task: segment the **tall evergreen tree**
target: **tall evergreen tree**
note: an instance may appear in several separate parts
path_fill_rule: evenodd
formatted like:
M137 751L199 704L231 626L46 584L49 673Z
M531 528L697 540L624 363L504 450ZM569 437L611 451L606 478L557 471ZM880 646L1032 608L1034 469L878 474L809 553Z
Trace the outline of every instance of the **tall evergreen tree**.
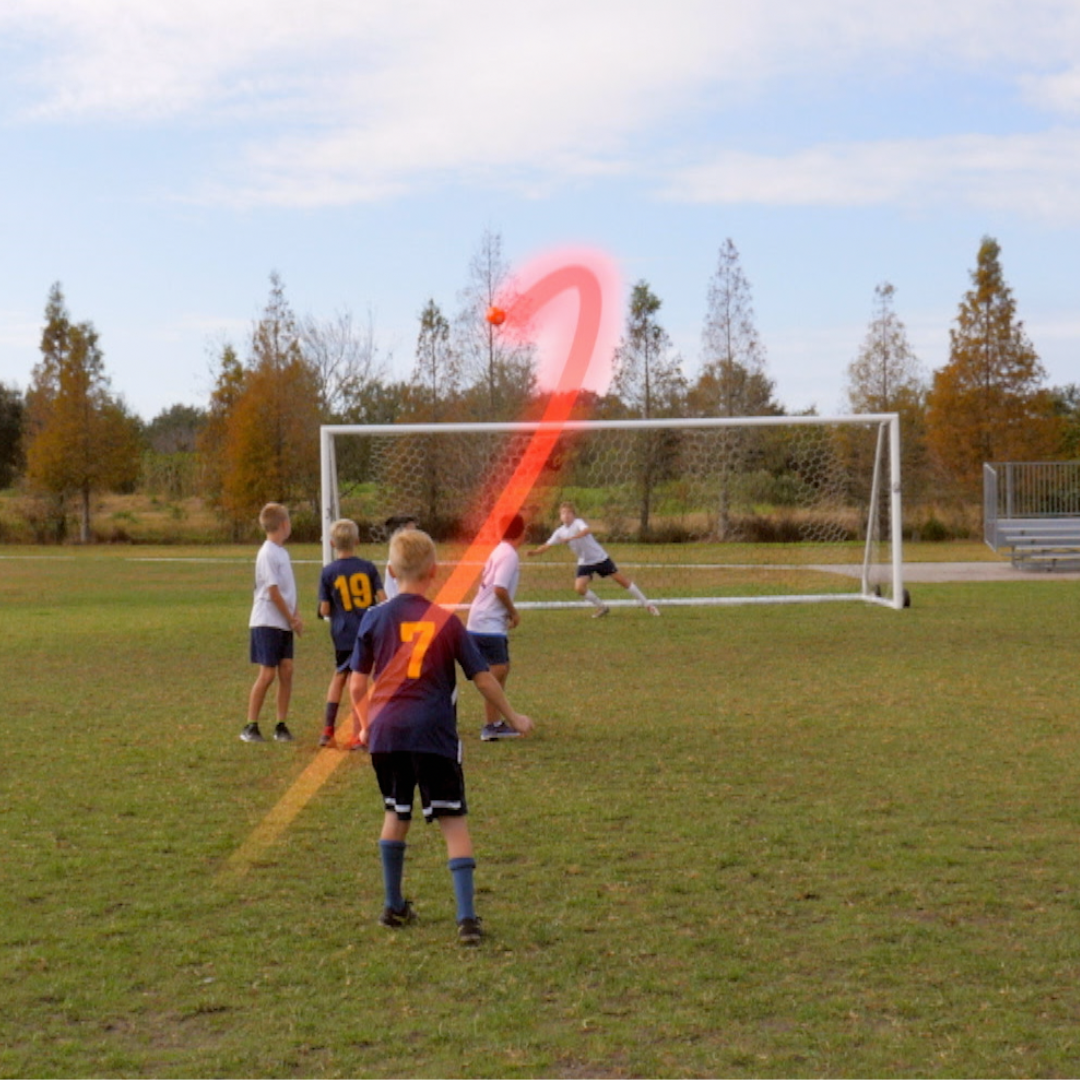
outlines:
M77 500L82 543L90 540L91 497L97 492L130 488L138 478L142 446L139 422L111 392L97 333L90 322L72 323L59 282L50 289L41 344L41 359L34 369L26 404L26 471L31 484L55 496L61 509L70 498Z
M679 356L673 351L671 339L657 317L662 304L645 280L639 280L632 289L625 333L615 351L611 389L625 415L644 419L680 416L687 393ZM635 442L635 469L637 477L640 531L643 540L650 535L652 506L656 487L677 467L678 436L662 431L651 430L637 434Z
M1037 460L1052 455L1057 449L1060 427L1049 392L1042 387L1046 373L1016 313L1016 303L1002 271L999 243L986 236L980 246L971 288L961 303L955 326L950 332L950 358L947 365L935 372L928 400L927 436L930 449L945 470L972 494L980 488L983 463L1013 460Z
M644 418L679 416L685 398L686 382L682 371L681 358L674 352L670 337L657 317L662 303L645 280L639 280L632 289L625 333L615 352L612 381L612 393L616 395L628 416Z

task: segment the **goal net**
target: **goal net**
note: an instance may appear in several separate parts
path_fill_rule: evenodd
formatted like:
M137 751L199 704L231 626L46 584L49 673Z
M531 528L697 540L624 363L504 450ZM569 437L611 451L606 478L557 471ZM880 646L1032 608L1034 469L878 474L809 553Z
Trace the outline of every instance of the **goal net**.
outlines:
M341 515L355 519L376 563L385 558L386 520L405 513L416 517L440 544L440 564L449 569L462 558L508 484L520 477L523 460L541 453L521 503L529 547L544 543L558 524L559 504L569 500L619 567L659 606L856 600L903 608L899 425L896 413L835 417L774 417L633 421L572 421L558 426L536 422L366 426L334 425L321 428L323 559L330 561L329 525ZM517 601L519 607L581 607L572 589L574 556L561 545L538 558L523 558ZM633 604L622 590L599 584L606 604Z

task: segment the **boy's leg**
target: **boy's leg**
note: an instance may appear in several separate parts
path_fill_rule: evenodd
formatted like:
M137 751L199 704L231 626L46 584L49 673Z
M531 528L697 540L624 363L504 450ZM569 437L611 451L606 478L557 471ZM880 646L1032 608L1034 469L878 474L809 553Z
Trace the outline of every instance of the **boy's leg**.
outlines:
M634 582L627 578L620 571L611 576L614 580L628 590L632 596L636 599L640 606L644 607L652 614L657 615L659 612L655 605L651 604L646 596Z
M490 672L496 679L501 687L505 688L508 676L509 668L509 664L496 664L490 666ZM501 718L501 715L492 703L484 699L485 715L485 722L490 725L498 723Z
M278 684L276 706L278 724L286 723L291 696L293 677L293 659L281 659L278 670Z
M249 696L247 720L249 724L257 724L266 695L275 678L277 671L274 667L260 665L259 670Z
M438 821L447 845L448 865L452 877L459 926L463 920L476 920L474 901L474 873L476 864L473 855L473 849L466 818L462 816L450 817L439 817Z
M582 597L590 602L598 610L593 614L597 615L606 614L608 610L606 606L596 593L594 593L589 586L591 579L587 576L580 576L575 579L575 589Z
M387 811L384 816L384 821L379 843L385 894L385 907L393 912L401 912L407 907L402 888L406 843L410 822L400 820L395 812Z

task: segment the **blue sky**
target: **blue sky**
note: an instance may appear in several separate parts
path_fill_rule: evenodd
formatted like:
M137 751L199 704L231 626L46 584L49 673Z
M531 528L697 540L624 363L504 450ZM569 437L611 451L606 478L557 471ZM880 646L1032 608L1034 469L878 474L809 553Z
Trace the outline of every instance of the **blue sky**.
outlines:
M1080 5L1073 0L912 0L902 5L871 0L567 0L517 5L479 0L167 0L4 0L0 14L0 381L25 389L35 364L48 288L61 281L72 318L95 323L115 390L146 420L174 403L206 404L212 354L227 339L243 348L277 271L298 316L369 315L395 378L410 370L420 310L430 296L451 315L485 229L499 233L511 264L563 245L597 246L617 262L627 287L643 277L663 302L660 316L694 377L707 290L721 244L730 237L740 252L777 396L788 408L839 411L847 369L867 332L876 284L895 285L895 308L927 373L948 361L948 336L984 234L1000 242L1004 271L1051 386L1080 381Z

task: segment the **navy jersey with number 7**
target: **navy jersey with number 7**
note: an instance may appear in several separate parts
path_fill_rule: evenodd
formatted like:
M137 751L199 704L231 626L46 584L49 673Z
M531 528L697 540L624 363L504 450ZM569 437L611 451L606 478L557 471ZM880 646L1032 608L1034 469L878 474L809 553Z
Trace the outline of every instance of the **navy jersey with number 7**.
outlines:
M369 708L370 725L368 747L371 754L402 751L430 753L461 760L456 717L456 665L460 665L468 680L489 669L460 620L419 594L403 593L371 609L363 616L349 668L373 677L376 684Z

